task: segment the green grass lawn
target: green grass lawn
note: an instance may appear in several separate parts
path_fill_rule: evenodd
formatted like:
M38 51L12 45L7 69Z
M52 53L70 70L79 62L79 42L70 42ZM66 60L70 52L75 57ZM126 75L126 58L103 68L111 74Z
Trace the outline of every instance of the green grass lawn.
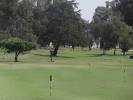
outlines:
M74 52L69 49L64 49L62 48L59 52L58 56L53 63L49 62L49 55L48 57L49 51L47 50L39 50L33 51L27 55L23 55L19 58L20 62L16 63L13 62L13 54L4 54L6 55L1 54L0 59L0 100L133 100L133 60L129 60L129 56L123 56L119 50L117 51L118 55L113 57L111 50L104 56L99 56L102 51L98 50L94 50L92 51L76 49ZM53 87L52 92L52 96L50 96L49 85L49 76L51 73L54 77Z

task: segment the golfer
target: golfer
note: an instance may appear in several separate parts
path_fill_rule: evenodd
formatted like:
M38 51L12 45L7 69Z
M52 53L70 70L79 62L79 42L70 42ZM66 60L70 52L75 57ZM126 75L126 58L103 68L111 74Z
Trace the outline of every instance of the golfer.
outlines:
M51 41L49 45L50 53L50 60L52 63L53 61L54 63L53 58L54 46L52 42Z

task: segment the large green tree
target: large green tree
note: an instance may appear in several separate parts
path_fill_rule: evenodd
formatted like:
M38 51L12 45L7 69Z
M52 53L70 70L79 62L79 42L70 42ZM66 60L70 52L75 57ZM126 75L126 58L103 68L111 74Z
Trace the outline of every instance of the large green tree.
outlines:
M119 37L120 37L119 41L119 45L122 51L123 55L127 54L125 53L128 52L129 48L130 50L132 46L132 34L129 34L133 32L132 31L131 26L130 28L127 24L123 23L122 22L121 29L121 33Z
M124 52L127 52L130 47L131 49L132 44L131 46L131 39L133 42L132 32L132 28L128 29L130 28L127 29L126 27L133 26L133 12L132 14L133 6L133 1L131 0L112 0L112 2L110 2L111 6L111 7L113 10L113 11L115 14L120 16L121 18L121 26L125 28L123 28L120 29L122 30L121 33L120 38L121 48L124 54L126 53ZM118 34L120 32L119 30ZM125 29L125 31L123 30L124 29ZM125 33L123 33L124 31ZM130 26L127 26L128 25ZM127 45L124 45L125 44Z
M115 36L114 31L113 24L109 22L105 22L103 23L102 23L100 27L101 27L101 32L100 36L101 34L100 42L100 46L102 50L103 48L103 54L105 54L105 51L110 49L114 47L115 46L116 46L115 40Z
M131 0L114 0L110 3L112 3L114 11L114 12L118 11L116 12L120 12L123 17L124 21L129 25L133 26L133 12L132 14L133 8L133 1Z
M124 51L126 52L130 47L130 38L129 33L130 31L129 26L124 23L121 19L122 19L119 13L117 15L116 12L112 9L115 9L114 4L113 2L108 2L107 5L108 3L107 7L98 7L95 12L92 23L91 24L91 30L95 39L95 41L96 43L100 41L100 45L103 50L103 55L105 50L110 50L108 49L114 48L114 56L116 53L116 47L120 44L121 44L120 49L121 47L122 51ZM128 49L124 50L123 50L125 45L125 48L127 48L125 44L124 46L124 43L128 45ZM125 41L123 40L127 40L127 42Z
M110 20L111 13L112 15L111 9L101 6L100 6L96 8L95 11L93 18L93 21L96 22L106 21Z
M94 37L90 29L91 27L90 23L88 22L90 21L83 20L83 31L84 39L83 43L84 45L83 46L89 47L89 50L91 50L93 45L94 39Z
M47 44L51 41L53 42L55 46L54 55L55 56L56 56L60 45L64 44L65 43L70 44L68 43L72 44L70 43L74 44L72 43L78 40L77 39L81 40L80 34L82 30L82 22L79 11L77 11L77 3L74 1L65 1L67 2L56 3L52 5L51 4L47 10L46 9L47 20L48 18L47 28L46 32L42 32L40 35L39 40L40 40L42 45Z
M6 31L7 30L9 26L11 26L13 22L16 15L17 6L18 0L0 0L0 30L2 31Z
M1 0L0 3L0 30L2 33L11 35L13 37L18 37L26 40L31 41L35 40L35 38L33 34L32 27L32 21L33 13L32 15L33 4L28 0Z
M18 7L16 13L16 17L11 27L10 28L10 33L12 36L21 38L28 41L35 41L36 39L35 35L33 34L34 32L32 28L33 22L33 8L34 6L32 2L28 0L24 0L20 2L18 2Z
M93 34L94 39L96 44L97 44L97 46L100 44L101 36L102 33L101 33L103 29L101 29L105 27L102 27L103 23L109 21L110 21L111 11L109 8L104 7L100 6L102 7L97 7L95 10L94 17L93 15L93 20L90 25L91 31Z
M100 45L101 49L103 49L103 54L105 54L105 51L110 49L114 47L112 46L115 46L116 45L114 41L115 34L114 33L114 29L112 21L112 12L110 8L104 7L97 7L95 11L95 13L93 17L93 21L91 23L91 32L93 33L94 39L97 45L101 44Z
M46 14L46 9L43 9L43 8L39 6L35 6L33 9L33 19L32 23L33 21L32 28L34 32L34 36L35 35L38 37L40 38L37 40L40 44L44 44L42 42L42 38L39 36L43 33L46 32L47 26L46 25L48 22Z

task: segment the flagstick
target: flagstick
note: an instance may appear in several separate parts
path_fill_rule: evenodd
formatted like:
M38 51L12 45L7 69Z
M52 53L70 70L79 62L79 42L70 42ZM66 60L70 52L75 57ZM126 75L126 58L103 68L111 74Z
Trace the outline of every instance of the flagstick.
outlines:
M50 84L50 96L52 96L52 86L53 76L51 74L49 78Z
M50 80L50 96L52 96L52 82Z

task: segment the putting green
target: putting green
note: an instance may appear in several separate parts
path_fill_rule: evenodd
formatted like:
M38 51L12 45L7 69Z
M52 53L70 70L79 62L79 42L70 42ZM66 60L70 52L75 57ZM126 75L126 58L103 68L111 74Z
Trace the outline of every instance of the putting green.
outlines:
M1 61L0 68L0 100L132 100L133 98L133 61L128 58L128 56L124 57L120 55L116 56L111 56L111 50L108 55L104 56L99 56L100 51L99 50L88 52L90 51L85 51L77 50L73 52L69 50L64 50L64 49L60 51L59 57L57 57L53 63L49 62L48 51L42 50L32 51L31 54L23 55L20 59L21 62L17 63L12 62L11 55L1 56L0 61ZM52 90L52 96L50 96L49 81L49 75L52 74L54 78ZM8 62L5 61L8 60Z

